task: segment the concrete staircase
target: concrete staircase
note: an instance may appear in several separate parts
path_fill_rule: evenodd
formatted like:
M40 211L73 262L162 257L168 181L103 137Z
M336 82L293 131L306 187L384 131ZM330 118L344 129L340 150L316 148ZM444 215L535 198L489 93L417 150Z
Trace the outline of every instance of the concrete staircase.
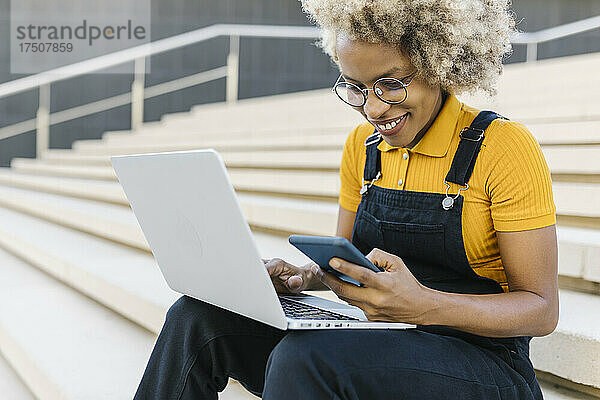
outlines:
M166 286L110 165L109 155L213 147L221 152L263 257L280 257L297 264L308 261L287 243L288 233L333 235L337 216L338 172L344 138L362 117L340 103L328 89L241 101L236 105L215 104L196 107L189 113L167 115L160 123L149 123L137 132L107 132L102 140L76 142L71 150L50 150L42 160L14 159L10 168L0 169L0 251L1 295L0 333L0 390L12 399L131 399L167 310L178 296ZM600 213L600 105L592 93L600 87L600 55L596 54L539 62L535 65L508 65L496 99L471 98L469 104L492 107L512 119L525 122L539 140L551 168L558 211L561 299L561 318L556 333L532 341L532 357L549 399L583 399L600 397ZM221 398L232 399L253 398L233 381ZM558 103L552 91L561 92Z

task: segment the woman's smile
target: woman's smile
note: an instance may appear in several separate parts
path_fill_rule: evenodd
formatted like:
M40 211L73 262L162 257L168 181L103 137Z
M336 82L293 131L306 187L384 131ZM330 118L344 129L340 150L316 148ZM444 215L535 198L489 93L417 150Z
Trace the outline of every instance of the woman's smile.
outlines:
M406 113L396 118L378 121L370 120L368 121L384 136L389 137L398 133L403 129L409 116L408 111Z

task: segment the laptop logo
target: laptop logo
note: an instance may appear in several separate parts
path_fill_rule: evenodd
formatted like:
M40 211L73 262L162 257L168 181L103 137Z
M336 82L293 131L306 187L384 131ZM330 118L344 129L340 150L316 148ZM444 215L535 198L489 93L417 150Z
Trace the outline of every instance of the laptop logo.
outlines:
M180 211L178 209L175 214L176 221L175 228L176 226L175 239L181 254L190 254L197 260L203 257L204 250L202 241L198 232L191 220Z

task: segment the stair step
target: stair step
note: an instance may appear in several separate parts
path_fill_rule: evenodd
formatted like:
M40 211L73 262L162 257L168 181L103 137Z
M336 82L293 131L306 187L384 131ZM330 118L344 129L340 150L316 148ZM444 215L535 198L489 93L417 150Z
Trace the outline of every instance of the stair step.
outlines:
M226 388L223 392L219 393L219 400L248 400L259 399L259 397L255 396L249 392L239 383L230 379L228 384Z
M149 250L148 245L131 210L123 206L99 201L83 200L71 197L0 185L0 205L15 210L68 227L79 230L104 238L116 241L143 250Z
M240 144L248 141L253 143L260 140L275 140L284 141L288 139L311 143L325 136L339 136L343 143L349 132L359 124L366 122L362 120L355 124L350 121L340 121L339 126L330 126L312 130L299 126L280 127L275 125L263 125L254 129L232 130L228 128L217 131L209 131L205 130L197 132L179 131L169 131L167 124L157 129L146 129L145 125L138 130L115 134L107 132L102 135L102 141L108 144L127 143L140 143L146 140L162 140L168 137L178 140L182 138L197 140L201 139L213 142L230 142Z
M237 195L246 220L251 225L277 230L284 232L296 233L331 236L335 234L337 220L338 204L327 201L307 200L288 198L281 198L256 194L238 193Z
M533 124L527 126L541 145L562 145L585 144L600 144L600 139L598 132L600 129L600 121L575 121L577 122Z
M49 193L55 193L79 198L83 198L124 205L128 205L124 192L118 183L98 180L94 180L48 176L40 176L16 173L8 168L0 168L0 184L23 188L26 188Z
M229 151L220 154L229 168L230 167L295 168L338 170L340 165L342 152L339 150L329 150L313 150L309 152L298 150L258 151L249 152L241 151ZM117 151L111 151L107 154L83 154L73 151L68 152L55 150L50 150L42 159L51 163L64 164L102 165L110 167L110 155L137 154L141 154L145 152L136 151L131 153Z
M109 150L115 150L123 152L158 151L163 151L183 149L195 149L204 147L214 148L221 152L240 150L253 151L264 149L282 150L294 148L308 150L327 148L342 149L347 135L348 131L336 134L306 135L307 134L293 136L289 134L282 134L277 131L258 136L246 135L239 138L232 138L228 135L227 139L216 137L208 137L196 134L190 134L186 132L175 135L145 135L140 138L137 134L132 136L109 140L81 140L73 143L72 148L79 153L86 154L105 154Z
M600 207L597 206L600 204L600 183L566 182L553 182L552 186L553 190L554 201L556 205L557 215L586 217L587 218L600 218Z
M598 397L572 390L553 384L540 381L540 384L545 400L597 400Z
M11 161L11 168L14 172L21 173L26 173L38 175L43 175L65 177L101 180L109 180L116 181L117 179L113 169L109 166L72 165L51 164L38 159L26 158L13 158Z
M580 384L600 388L600 315L600 296L581 293L565 290L560 290L560 316L559 323L555 332L548 336L533 339L531 343L531 358L536 369L559 376L570 381Z
M591 145L570 145L542 146L542 150L548 163L551 173L570 174L600 174L600 163L598 163L598 158L600 154L600 145L595 144ZM597 131L594 133L597 135Z
M0 341L3 353L36 397L43 400L98 399L119 399L132 398L143 371L155 339L154 335L28 265L23 261L0 249L0 303L2 309L0 313Z
M74 164L107 166L111 166L110 158L105 155L83 155L75 153L71 150L61 149L49 149L43 156L41 159L47 162L62 165L69 165Z
M3 398L13 400L36 400L33 395L10 365L8 363L4 357L0 353L0 392ZM0 343L0 350L4 346Z
M575 278L581 278L593 282L600 282L600 230L596 230L561 226L557 226L557 235L559 243L559 256L560 274L564 276L569 276Z

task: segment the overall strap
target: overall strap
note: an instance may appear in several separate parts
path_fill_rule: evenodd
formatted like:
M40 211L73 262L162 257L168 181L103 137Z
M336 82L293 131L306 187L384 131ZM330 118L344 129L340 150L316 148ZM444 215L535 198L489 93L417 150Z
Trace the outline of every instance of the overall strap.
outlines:
M376 130L365 140L366 154L366 159L364 171L364 182L371 181L376 179L381 170L381 153L377 148L379 143L383 140L381 134Z
M465 187L469 180L473 171L477 157L479 153L484 137L484 132L493 120L498 118L507 119L491 111L481 111L472 122L470 126L463 129L460 133L461 140L452 162L451 167L445 179L448 182L452 182Z

